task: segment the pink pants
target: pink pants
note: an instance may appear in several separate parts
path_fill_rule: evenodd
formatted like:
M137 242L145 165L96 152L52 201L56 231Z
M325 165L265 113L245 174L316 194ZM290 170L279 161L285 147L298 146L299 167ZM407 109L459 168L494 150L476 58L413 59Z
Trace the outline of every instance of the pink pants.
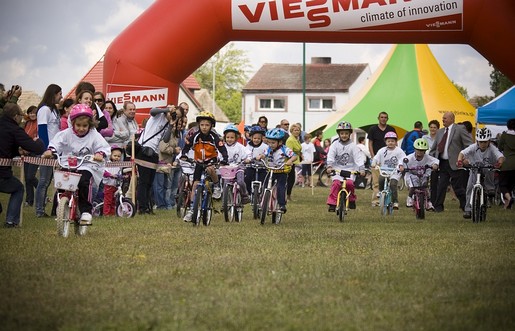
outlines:
M337 201L338 194L341 188L342 184L342 182L338 180L333 180L331 188L330 193L327 199L327 204L330 205L336 205ZM346 189L349 193L349 198L348 196L349 201L356 201L356 199L354 183L351 179L347 179L346 182Z
M115 215L116 202L115 199L115 194L117 190L117 187L115 186L108 185L104 185L104 196L103 215L106 216L110 216Z

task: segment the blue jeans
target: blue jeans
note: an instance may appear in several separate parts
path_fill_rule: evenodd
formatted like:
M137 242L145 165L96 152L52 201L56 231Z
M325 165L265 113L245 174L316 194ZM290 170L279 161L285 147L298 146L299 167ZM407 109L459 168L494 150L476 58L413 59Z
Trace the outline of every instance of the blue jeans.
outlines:
M47 191L51 181L53 177L53 166L40 166L40 176L37 188L36 187L35 203L36 215L39 216L45 214L45 208L47 196Z
M22 205L24 193L24 186L16 177L12 176L5 178L0 178L0 192L7 193L11 195L9 201L6 216L6 223L10 223L18 225L20 220L21 205Z
M154 197L155 203L158 209L172 209L169 199L170 195L170 185L167 174L160 172L156 172L153 184Z

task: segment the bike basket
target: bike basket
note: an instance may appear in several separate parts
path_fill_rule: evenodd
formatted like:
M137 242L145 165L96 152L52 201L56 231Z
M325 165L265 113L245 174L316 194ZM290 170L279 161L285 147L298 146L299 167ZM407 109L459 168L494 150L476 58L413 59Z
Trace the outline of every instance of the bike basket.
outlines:
M54 173L54 184L55 188L70 191L75 191L77 190L79 181L81 177L81 174L77 173L73 173L71 172L59 170L55 170Z
M237 167L239 166L225 166L219 168L219 171L222 178L227 180L230 179L234 179L239 168Z
M385 167L380 167L380 175L383 177L391 177L396 171L396 169L395 168Z
M195 164L190 163L185 161L180 160L179 162L180 164L182 173L189 175L193 174L195 169Z

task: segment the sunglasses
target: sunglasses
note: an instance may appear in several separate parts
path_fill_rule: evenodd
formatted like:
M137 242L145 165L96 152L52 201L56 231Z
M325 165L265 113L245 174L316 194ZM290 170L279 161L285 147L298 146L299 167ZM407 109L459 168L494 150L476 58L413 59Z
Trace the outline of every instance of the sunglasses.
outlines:
M104 100L102 99L96 99L93 101L98 102L104 102Z

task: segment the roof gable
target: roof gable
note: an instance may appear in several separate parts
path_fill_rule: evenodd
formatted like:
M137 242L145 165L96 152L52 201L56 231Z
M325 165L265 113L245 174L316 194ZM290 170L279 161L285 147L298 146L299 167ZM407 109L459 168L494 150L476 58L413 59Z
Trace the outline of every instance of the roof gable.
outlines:
M306 64L306 91L347 91L358 78L366 68L368 64ZM303 66L298 64L272 64L268 63L263 65L244 87L242 92L247 93L254 91L298 91L302 90Z

